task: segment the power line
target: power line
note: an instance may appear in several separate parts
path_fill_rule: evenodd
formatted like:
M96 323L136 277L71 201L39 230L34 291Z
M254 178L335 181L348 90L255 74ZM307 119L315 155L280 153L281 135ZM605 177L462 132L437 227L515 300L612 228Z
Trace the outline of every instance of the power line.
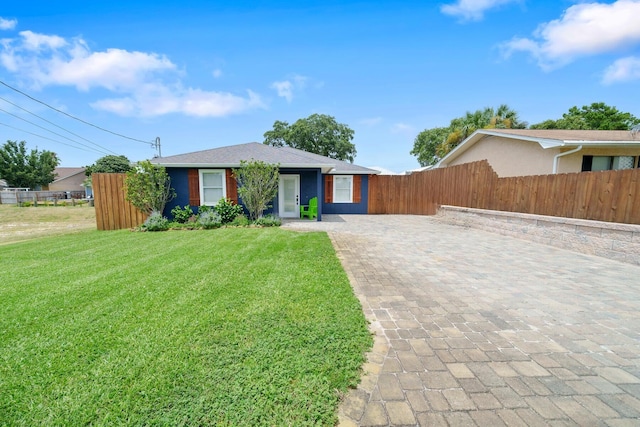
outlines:
M146 141L121 134L101 127L74 116L33 97L30 95L20 90L9 85L3 81L0 80L0 84L1 84L14 91L57 112L61 114L65 115L73 119L98 129L122 138L146 144L151 144L151 141Z
M29 134L48 140L65 145L69 146L73 148L81 150L90 152L91 151L80 147L73 146L69 144L41 135L28 131L0 122L0 125Z
M52 125L89 143L103 150L111 153L117 155L115 152L107 148L103 147L96 143L56 124L28 110L0 96L0 99L27 113L40 119Z
M30 124L49 132L80 145L102 154L108 154L108 152L103 150L98 150L94 148L82 143L71 139L66 136L53 131L23 118L19 116L9 112L1 108L0 107L0 111L17 118ZM111 153L116 154L112 150ZM65 144L68 145L70 144ZM73 147L76 148L78 147Z

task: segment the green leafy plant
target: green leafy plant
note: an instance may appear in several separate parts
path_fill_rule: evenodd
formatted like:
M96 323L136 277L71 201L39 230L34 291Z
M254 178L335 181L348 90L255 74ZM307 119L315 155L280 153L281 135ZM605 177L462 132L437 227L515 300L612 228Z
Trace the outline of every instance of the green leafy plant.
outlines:
M198 217L197 222L202 228L207 229L219 228L222 224L222 222L220 214L212 210L206 210L200 213Z
M249 219L244 215L239 215L228 225L239 227L245 227L249 225L250 223Z
M170 179L164 167L155 165L146 160L138 163L135 168L127 172L125 180L125 187L126 199L142 212L150 214L155 211L159 212L163 212L165 205L175 197L175 193L174 189L170 187Z
M249 213L250 220L254 220L261 216L265 210L269 207L269 203L274 199L278 191L279 179L279 165L270 164L257 160L241 161L241 167L232 171L239 185L238 192Z
M198 207L198 215L199 215L205 212L214 210L212 207L204 205Z
M171 211L174 221L178 223L187 223L193 215L193 211L189 204L186 204L183 209L179 206L174 207Z
M280 218L273 215L267 215L260 218L256 219L253 223L258 226L265 227L270 227L279 226L282 224L282 220Z
M228 199L222 198L217 203L214 209L220 216L222 224L226 224L230 223L239 215L243 214L243 210L241 206Z
M169 222L167 218L163 216L160 212L154 210L145 221L141 227L143 230L150 231L165 231L169 229Z

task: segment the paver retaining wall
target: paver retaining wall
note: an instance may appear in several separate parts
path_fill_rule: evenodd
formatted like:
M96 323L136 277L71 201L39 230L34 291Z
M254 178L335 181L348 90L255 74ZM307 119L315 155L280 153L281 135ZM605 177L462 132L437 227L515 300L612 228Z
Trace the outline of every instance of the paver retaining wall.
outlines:
M625 224L528 214L451 206L441 206L435 217L446 223L479 229L524 239L582 253L595 255L633 264L640 265L640 225Z

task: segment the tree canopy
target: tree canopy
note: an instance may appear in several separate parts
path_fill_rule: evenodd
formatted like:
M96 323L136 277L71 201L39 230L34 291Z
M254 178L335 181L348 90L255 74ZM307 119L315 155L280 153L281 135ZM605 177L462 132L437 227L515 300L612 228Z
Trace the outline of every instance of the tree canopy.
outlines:
M125 173L132 169L131 163L127 157L123 155L107 155L100 158L92 165L86 166L85 173L89 177L94 173Z
M298 120L291 125L283 121L275 121L273 129L264 133L264 144L275 146L288 146L309 152L340 160L353 162L356 155L356 146L351 142L355 132L345 124L339 123L332 116L321 114L313 114L306 118Z
M571 107L568 112L563 114L562 118L555 120L549 119L537 124L531 125L531 129L568 129L591 130L629 130L634 126L640 124L640 119L627 112L621 112L615 107L608 106L604 103L600 102L580 107L575 106Z
M528 124L519 120L517 112L503 103L497 108L488 107L471 112L466 112L464 116L452 119L448 127L440 127L427 129L419 133L414 142L414 146L410 154L416 156L421 166L433 165L474 132L479 129L502 128L525 128Z
M27 154L26 141L17 142L8 140L0 149L0 177L8 182L10 186L34 189L40 186L45 186L55 180L54 169L59 165L59 160L56 154L48 150L40 151L33 149Z

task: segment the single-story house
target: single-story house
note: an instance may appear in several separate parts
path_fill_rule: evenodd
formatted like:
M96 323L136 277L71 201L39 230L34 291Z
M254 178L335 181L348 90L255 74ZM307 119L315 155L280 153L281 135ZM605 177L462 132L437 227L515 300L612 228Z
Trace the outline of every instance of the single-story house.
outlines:
M84 167L58 167L54 169L55 180L48 185L43 187L43 190L67 192L72 191L85 191L85 194L88 198L87 190L91 191L90 187L86 188L85 185L86 176Z
M165 167L176 193L176 198L166 206L164 214L169 217L171 209L176 206L213 206L223 197L242 204L238 196L237 183L232 174L232 168L240 168L240 162L255 160L279 165L280 180L278 193L272 207L267 213L272 213L284 218L298 218L300 214L300 205L307 205L312 197L318 197L318 222L324 214L366 214L368 210L368 188L369 176L378 174L378 171L289 147L277 147L253 142L248 143L165 157L157 157L151 160L152 163Z
M582 130L492 129L482 129L475 132L439 161L436 167L446 167L483 160L487 160L499 177L554 174L632 168L640 167L639 161L640 153L640 133L632 131Z

